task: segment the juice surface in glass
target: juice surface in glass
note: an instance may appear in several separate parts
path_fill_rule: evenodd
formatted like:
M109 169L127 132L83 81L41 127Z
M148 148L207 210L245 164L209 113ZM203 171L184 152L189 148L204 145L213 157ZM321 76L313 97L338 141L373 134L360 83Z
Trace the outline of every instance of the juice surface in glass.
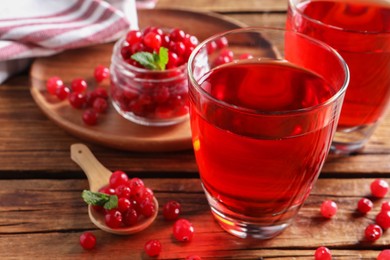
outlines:
M202 101L202 108L190 106L191 123L194 149L203 185L206 191L227 209L251 217L256 217L257 221L271 226L290 218L294 215L309 194L313 184L317 178L329 148L336 123L336 115L330 116L327 109L316 111L315 107L321 105L337 92L318 75L285 62L276 61L264 62L253 62L232 63L212 69L200 81L200 86L214 98L231 105L230 109L218 107L207 101ZM245 109L267 113L260 118L252 117ZM307 108L313 109L313 113L305 112L304 116L298 117ZM297 111L290 115L286 111ZM234 106L242 108L235 111Z
M350 0L322 1L314 0L312 1L303 1L295 5L299 12L293 12L290 5L288 14L287 25L288 30L292 28L300 32L322 41L335 48L342 56L347 63L350 71L350 83L347 90L338 126L339 130L350 129L355 127L374 124L383 115L390 102L390 4L379 0Z

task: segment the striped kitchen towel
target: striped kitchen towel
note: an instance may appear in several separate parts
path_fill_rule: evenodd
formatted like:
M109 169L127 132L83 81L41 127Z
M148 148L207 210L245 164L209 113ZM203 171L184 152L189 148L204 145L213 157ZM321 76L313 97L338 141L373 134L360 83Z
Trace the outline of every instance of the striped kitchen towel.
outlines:
M82 47L116 40L121 35L131 27L137 26L136 14L134 0L111 0L118 6L119 2L128 2L127 8L134 10L131 12L125 12L111 5L109 1L95 0L10 0L0 8L0 83L19 70L24 68L29 62L30 58L51 55L69 49ZM131 18L124 14L132 14Z

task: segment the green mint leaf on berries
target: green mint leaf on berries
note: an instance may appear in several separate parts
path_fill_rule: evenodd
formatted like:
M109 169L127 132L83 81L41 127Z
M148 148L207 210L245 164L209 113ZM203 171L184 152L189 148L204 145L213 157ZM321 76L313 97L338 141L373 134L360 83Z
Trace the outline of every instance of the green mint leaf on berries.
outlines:
M101 206L105 208L106 209L112 209L117 207L118 205L118 197L115 195L110 195L98 192L93 192L88 190L84 190L82 193L82 197L86 203L90 205Z
M139 63L143 66L148 69L155 70L165 70L166 65L168 62L168 49L163 47L160 47L159 52L158 54L154 52L155 53L145 52L138 52L132 55L131 58Z

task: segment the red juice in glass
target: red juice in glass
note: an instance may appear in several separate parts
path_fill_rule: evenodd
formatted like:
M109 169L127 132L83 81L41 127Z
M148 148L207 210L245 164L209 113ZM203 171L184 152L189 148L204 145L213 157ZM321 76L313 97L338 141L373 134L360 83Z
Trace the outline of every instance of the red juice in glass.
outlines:
M326 115L321 113L295 120L281 120L280 114L271 115L267 118L260 120L248 117L245 111L229 114L209 104L205 103L203 108L206 112L204 117L192 107L191 120L194 148L199 169L204 187L211 196L218 199L227 209L252 217L256 217L266 224L283 222L298 210L308 195L319 173L329 148L335 123L334 118L321 126L313 126L318 120ZM201 81L201 87L221 101L241 107L265 112L297 110L320 105L334 95L336 91L326 83L324 79L315 74L285 62L247 62L227 65L211 70Z
M350 81L346 94L334 143L340 142L340 149L344 149L342 143L346 144L347 153L361 148L372 133L379 119L385 114L390 102L390 4L380 0L355 0L311 1L290 0L287 22L287 28L292 29L327 43L338 51L347 63L351 74Z

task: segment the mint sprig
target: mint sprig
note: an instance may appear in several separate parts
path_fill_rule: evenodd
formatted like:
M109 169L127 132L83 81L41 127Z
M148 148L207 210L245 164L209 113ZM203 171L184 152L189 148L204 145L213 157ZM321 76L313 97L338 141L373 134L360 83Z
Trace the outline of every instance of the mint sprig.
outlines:
M155 70L165 70L166 66L168 62L168 49L164 47L160 47L159 51L158 53L154 52L153 53L147 52L138 52L132 55L131 58L139 63L143 66L148 69Z
M87 204L92 205L101 206L109 210L118 207L118 197L115 195L110 195L98 192L93 192L89 190L84 190L82 193L82 197Z

